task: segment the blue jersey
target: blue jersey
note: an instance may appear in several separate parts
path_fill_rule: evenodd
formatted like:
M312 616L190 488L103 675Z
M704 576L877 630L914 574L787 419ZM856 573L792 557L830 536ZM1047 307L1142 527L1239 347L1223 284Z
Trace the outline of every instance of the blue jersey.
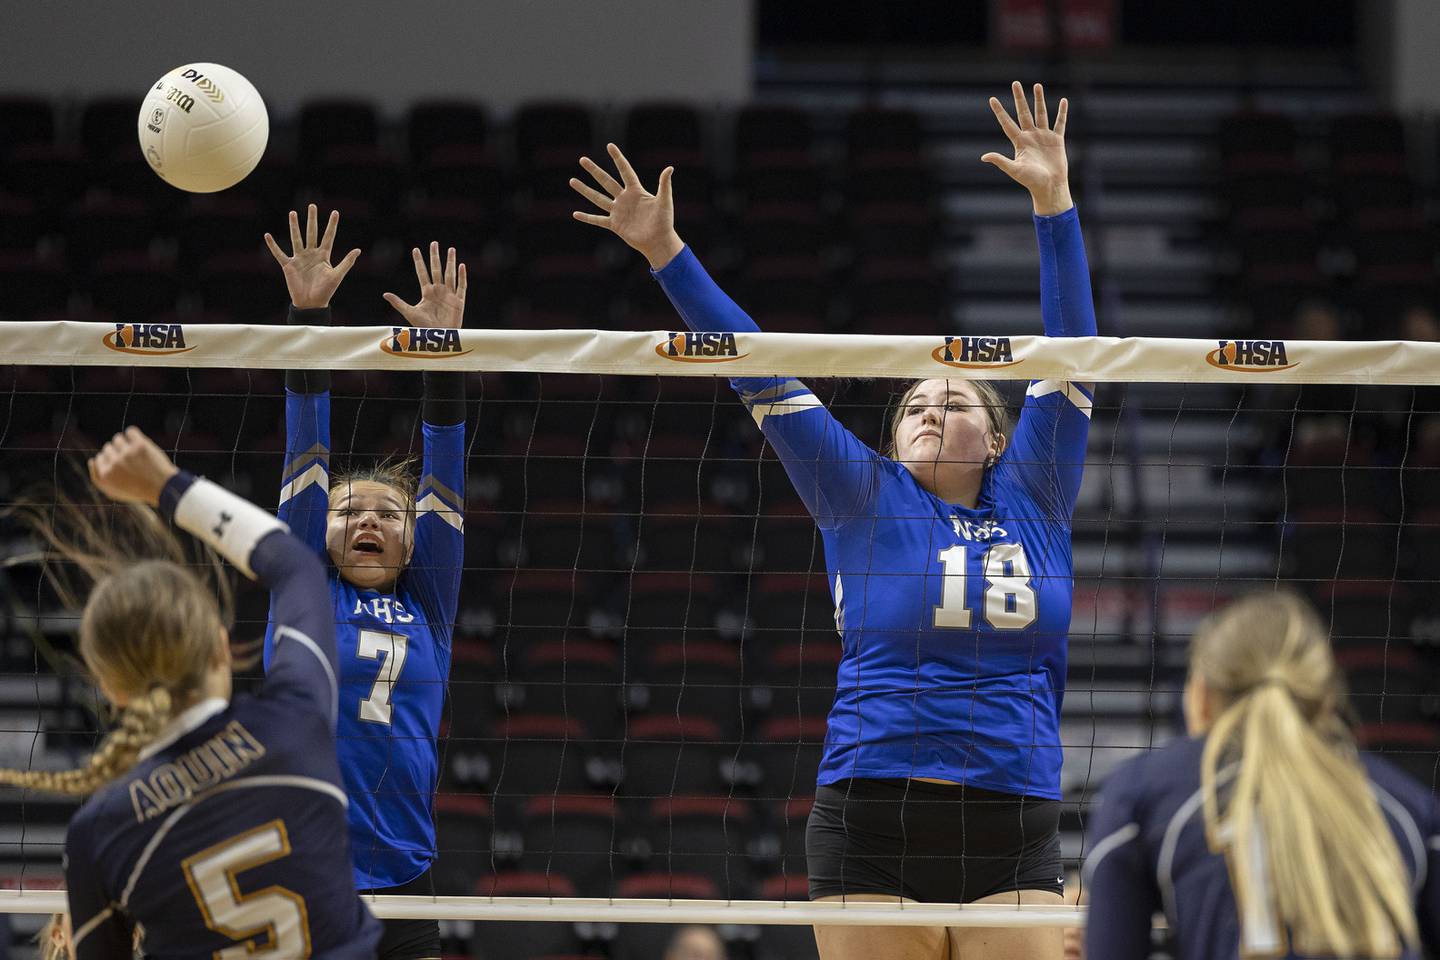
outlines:
M130 960L134 926L144 927L144 955L157 958L230 956L269 952L284 957L373 958L381 927L359 899L349 874L350 850L333 731L336 698L334 633L328 606L314 602L324 588L324 574L310 549L275 526L240 558L273 593L278 639L269 674L256 695L201 701L178 715L129 772L94 795L72 819L66 841L66 881L78 960ZM182 472L166 488L182 502L194 478ZM216 512L211 522L226 523L225 514Z
M1226 855L1212 851L1205 833L1200 775L1204 739L1185 738L1144 754L1114 770L1103 788L1099 808L1088 830L1090 853L1086 865L1083 891L1089 894L1086 956L1141 960L1150 955L1150 932L1154 914L1164 913L1179 957L1185 960L1234 960L1236 956L1294 957L1285 931L1260 908L1242 923L1237 914ZM1424 945L1430 955L1440 955L1440 799L1415 781L1378 757L1362 758L1376 796L1397 843L1411 883ZM1235 769L1223 766L1218 774L1222 786Z
M903 466L874 452L840 424L798 380L782 378L739 378L731 383L771 444L820 530L843 652L818 780L822 786L845 778L929 777L1006 793L1059 799L1061 758L1059 727L1073 589L1070 520L1081 479L1091 407L1089 386L1044 380L1030 384L1011 443L985 477L974 509L947 503L922 488ZM1073 210L1054 217L1037 217L1045 332L1051 336L1094 336L1095 321L1078 218ZM693 330L754 331L755 323L713 283L688 248L655 275Z
M438 779L437 745L449 670L463 556L463 481L464 425L423 425L423 468L417 493L414 548L411 561L390 591L360 589L341 579L326 550L329 482L330 417L328 393L297 393L287 390L287 443L278 516L326 560L340 666L340 704L337 731L339 759L350 801L349 814L357 886L366 889L396 886L417 878L429 867L436 854L432 806ZM274 651L273 619L264 644L267 669Z

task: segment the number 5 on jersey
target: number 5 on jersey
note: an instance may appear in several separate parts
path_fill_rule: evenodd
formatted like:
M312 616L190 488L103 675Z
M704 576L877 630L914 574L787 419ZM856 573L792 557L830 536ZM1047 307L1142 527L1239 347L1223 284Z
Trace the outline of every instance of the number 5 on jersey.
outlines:
M361 701L359 707L359 718L364 721L387 724L391 724L392 712L391 696L395 685L402 673L407 654L407 638L402 635L372 630L362 630L359 634L357 656L364 660L379 660L379 670L368 697Z
M982 563L985 580L984 603L985 618L992 628L1000 630L1019 630L1029 627L1036 618L1036 604L1030 569L1022 546L1017 543L999 543L990 546L983 555ZM939 551L937 558L943 566L942 602L933 609L933 624L936 628L967 629L971 627L972 612L967 605L967 548L963 545L955 545Z

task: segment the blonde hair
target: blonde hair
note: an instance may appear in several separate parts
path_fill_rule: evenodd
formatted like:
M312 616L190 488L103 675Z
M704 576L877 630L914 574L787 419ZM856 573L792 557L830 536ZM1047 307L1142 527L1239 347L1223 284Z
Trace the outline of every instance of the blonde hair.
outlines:
M1008 440L1011 430L1009 411L1004 399L992 382L985 380L967 380L980 404L985 407L988 426L992 434ZM893 458L896 454L895 445L899 427L912 395L927 379L919 379L911 382L901 394L890 415L884 455Z
M393 488L408 511L413 508L418 483L414 472L415 460L410 457L388 457L376 462L339 471L332 477L329 495L331 497L357 483L368 482L381 484Z
M1194 635L1189 669L1219 701L1220 712L1207 732L1201 768L1205 828L1212 849L1226 852L1238 911L1255 896L1268 896L1279 924L1290 932L1299 953L1345 956L1395 956L1419 938L1405 867L1342 714L1345 692L1324 627L1311 607L1295 594L1282 592L1250 595L1211 616ZM1220 767L1235 764L1235 773L1225 790L1220 785ZM1268 891L1253 888L1262 871L1269 876Z
M72 960L72 953L68 937L65 932L65 914L53 914L35 936L39 960Z
M215 659L218 640L229 622L233 595L217 556L202 550L198 564L152 509L140 505L74 501L51 495L48 502L27 498L10 511L45 542L43 573L65 606L74 609L85 598L79 633L79 653L90 675L111 691L128 698L111 731L83 767L66 771L0 770L0 783L71 795L88 795L127 771L176 713L194 699ZM196 567L211 574L205 578L193 572Z

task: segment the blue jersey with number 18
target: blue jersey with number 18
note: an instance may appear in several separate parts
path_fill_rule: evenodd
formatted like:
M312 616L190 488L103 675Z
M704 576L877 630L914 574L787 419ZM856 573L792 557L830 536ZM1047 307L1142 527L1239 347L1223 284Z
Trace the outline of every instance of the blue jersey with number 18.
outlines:
M326 560L340 667L340 704L337 729L338 756L350 799L349 816L357 888L370 889L401 885L423 874L437 854L432 809L438 777L437 744L449 669L463 555L463 483L464 423L444 427L424 423L422 478L416 494L415 543L411 561L390 591L363 590L341 579L326 550L329 485L330 416L328 392L300 393L287 390L286 421L287 439L279 517ZM273 650L273 623L264 643L267 670Z
M904 466L872 450L838 422L803 384L794 379L754 377L731 380L820 529L843 650L818 779L821 786L847 778L936 778L1010 794L1060 799L1059 717L1064 688L1073 585L1070 518L1079 491L1091 409L1090 385L1053 381L1032 382L1008 447L985 475L976 507L949 504L920 486ZM1035 219L1041 255L1041 301L1046 335L1094 336L1095 320L1079 222L1074 211ZM715 286L688 248L655 275L689 326L696 330L755 331L755 323ZM934 377L945 377L948 368L937 363Z

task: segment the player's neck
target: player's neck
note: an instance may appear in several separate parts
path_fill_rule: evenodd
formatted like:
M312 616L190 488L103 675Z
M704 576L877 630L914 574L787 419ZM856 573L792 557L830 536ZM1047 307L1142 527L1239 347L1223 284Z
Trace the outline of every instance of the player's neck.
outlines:
M922 487L948 504L974 508L978 503L984 475L983 470L967 465L959 469L940 464L906 465Z

